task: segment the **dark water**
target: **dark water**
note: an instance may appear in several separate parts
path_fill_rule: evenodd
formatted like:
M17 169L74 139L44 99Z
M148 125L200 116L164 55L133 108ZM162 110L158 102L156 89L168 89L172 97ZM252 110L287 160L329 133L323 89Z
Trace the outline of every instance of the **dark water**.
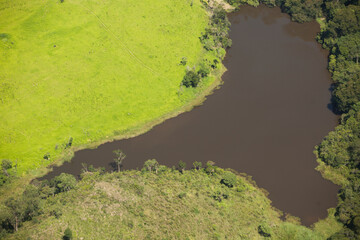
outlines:
M231 34L233 45L228 51L225 63L228 70L223 77L224 85L206 100L203 105L157 126L147 133L131 139L104 144L93 150L84 150L77 152L71 163L67 163L48 174L47 179L64 172L78 175L82 168L81 163L92 164L96 167L103 166L110 170L112 169L113 150L121 148L128 156L124 163L126 169L140 168L145 160L155 158L162 164L173 166L183 159L189 167L195 161L214 161L221 167L234 169L252 176L259 186L269 191L273 205L281 210L301 218L304 224L308 225L326 216L326 209L335 206L338 187L322 178L314 169L317 165L313 153L314 146L336 125L336 116L327 108L330 101L330 77L327 71L327 53L313 40L320 28L316 23L300 24L290 22L289 17L276 8L272 9L261 6L257 8L245 7L238 12L229 16L232 23Z

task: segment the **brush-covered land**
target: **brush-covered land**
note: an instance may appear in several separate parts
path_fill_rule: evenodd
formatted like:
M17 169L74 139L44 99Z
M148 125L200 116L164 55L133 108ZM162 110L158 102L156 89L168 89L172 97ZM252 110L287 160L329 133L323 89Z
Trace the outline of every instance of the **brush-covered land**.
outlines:
M104 1L82 0L48 0L44 1L10 0L0 0L0 159L9 159L16 167L17 175L22 175L58 160L71 147L83 146L126 134L142 131L144 125L174 111L178 111L196 97L214 81L214 75L203 74L197 88L185 87L181 84L187 69L200 70L201 66L207 71L210 65L221 70L221 58L226 52L205 51L199 39L209 22L208 12L199 1L187 0L148 0L135 2L131 0L108 0Z
M295 218L289 216L287 221L280 220L280 212L271 206L271 201L266 197L266 193L254 185L248 177L218 168L210 161L203 169L200 163L195 162L193 170L183 170L185 166L180 163L178 168L170 168L158 165L156 160L148 160L141 171L135 170L111 173L104 173L98 170L86 170L82 175L82 180L77 182L72 175L63 174L49 182L36 182L28 187L13 205L8 203L7 211L3 211L2 218L7 218L9 227L15 227L16 221L16 216L23 219L18 225L19 230L14 234L6 236L10 239L70 239L65 237L71 235L73 239L260 239L264 238L273 239L326 239L340 227L334 218L329 218L316 224L314 230L301 226Z

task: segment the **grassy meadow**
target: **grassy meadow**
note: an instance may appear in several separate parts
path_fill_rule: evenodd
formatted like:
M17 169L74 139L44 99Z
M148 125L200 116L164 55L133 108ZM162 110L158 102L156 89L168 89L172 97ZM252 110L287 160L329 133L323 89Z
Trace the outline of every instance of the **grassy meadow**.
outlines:
M325 239L340 228L334 218L330 217L317 223L313 230L300 225L294 218L289 217L287 221L280 221L280 212L271 206L271 201L267 198L265 193L250 182L246 177L237 175L232 187L223 184L221 179L225 179L229 172L219 168L211 173L206 169L194 170L187 170L182 173L176 170L160 166L158 173L146 171L128 171L102 174L89 172L84 174L82 179L74 189L51 196L44 201L41 215L34 217L32 221L24 222L18 232L8 235L8 239L61 239L66 228L70 227L74 239L266 239L292 239L307 240Z
M210 76L203 80L197 89L179 87L187 67L193 68L203 59L214 60L212 53L204 50L199 40L210 19L199 0L145 0L141 1L123 0L66 0L62 3L57 0L0 0L0 159L8 159L17 164L18 175L22 175L46 165L61 157L71 137L75 147L105 140L140 128L147 123L179 109L189 102L214 81L215 77ZM184 66L179 63L184 56L188 60Z

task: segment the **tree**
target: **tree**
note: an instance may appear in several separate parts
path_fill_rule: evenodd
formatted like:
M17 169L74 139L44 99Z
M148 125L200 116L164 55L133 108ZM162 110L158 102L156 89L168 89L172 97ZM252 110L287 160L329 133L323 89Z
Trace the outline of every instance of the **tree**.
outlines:
M210 74L211 69L210 62L207 60L203 60L199 65L198 75L202 77L203 78L207 76L209 75L207 74Z
M63 239L64 240L69 240L73 239L72 232L68 226L64 232Z
M123 162L126 157L126 154L121 150L119 149L112 152L116 155L116 158L114 158L115 163L117 164L117 168L118 172L120 172Z
M150 159L148 160L144 163L144 168L145 168L150 172L155 171L157 175L158 169L158 167L159 165L156 159Z
M323 160L327 164L336 168L342 165L348 164L350 159L350 155L348 149L351 145L352 140L353 138L353 134L351 130L344 127L341 125L327 135L317 149L317 153L319 158Z
M209 175L213 175L215 172L215 162L211 161L208 161L206 164L206 168L203 170Z
M186 167L186 163L180 160L178 164L178 167L181 173L183 173L184 172Z
M351 222L352 227L357 234L360 234L360 215L359 215L355 217L354 217Z
M20 224L24 216L26 207L24 202L19 198L14 199L16 198L11 197L5 201L5 205L8 209L10 213L10 222L13 227L15 231L18 231L19 224Z
M272 232L270 227L265 223L264 223L258 226L258 233L264 237L271 237L271 232Z
M198 170L202 167L202 163L197 161L196 160L193 164L194 168L197 170Z
M322 1L320 0L285 0L283 4L282 5L282 10L290 14L292 18L292 20L299 22L307 22L312 20L321 14L321 7Z
M332 101L335 105L337 111L342 112L346 112L355 104L360 101L360 82L358 79L352 80L354 79L351 79L346 82L338 84L337 84L335 89L333 92Z
M31 184L29 185L28 185L23 193L22 197L22 201L25 205L23 220L23 221L27 221L32 219L35 216L39 215L41 211L41 206L40 202L41 200L40 195L39 188Z
M6 183L10 180L10 175L9 171L12 167L12 162L10 160L4 159L2 159L0 167L1 167L0 174L0 186L1 186Z
M328 35L337 37L343 36L349 34L358 32L360 29L360 25L357 19L358 19L359 10L359 6L350 5L346 7L342 6L340 8L339 6L335 6L336 8L331 11L330 17L329 19L327 28L330 33Z
M197 87L200 81L200 79L199 75L192 70L188 70L190 71L187 71L182 81L182 84L187 87Z
M231 188L236 184L237 180L236 175L230 172L225 172L225 173L222 179L221 180L221 184L223 184L228 187Z
M353 59L358 65L360 53L360 33L358 32L359 33L351 34L347 35L340 38L337 43L338 48L340 53L348 59L352 61Z
M76 179L73 175L64 173L62 173L58 176L54 177L51 181L51 186L55 187L55 193L58 193L68 191L74 188L76 188L75 187L77 183Z

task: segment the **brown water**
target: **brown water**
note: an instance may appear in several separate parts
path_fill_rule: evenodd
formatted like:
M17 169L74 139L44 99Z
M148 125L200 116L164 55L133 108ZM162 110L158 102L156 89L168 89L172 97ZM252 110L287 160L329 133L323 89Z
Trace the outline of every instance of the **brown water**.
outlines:
M317 23L299 24L291 22L286 14L282 14L278 8L269 9L263 6L257 8L245 7L237 13L230 14L232 47L228 50L225 62L228 71L223 75L224 85L207 99L203 105L172 119L168 120L142 135L131 139L104 144L93 150L83 150L75 153L74 159L51 172L44 178L50 178L63 172L71 173L77 175L81 173L82 163L92 164L96 167L102 166L112 170L113 150L121 148L128 156L124 163L126 169L140 168L145 160L155 158L162 164L170 166L176 165L181 160L185 161L189 167L195 161L214 161L219 166L233 169L251 175L259 186L269 191L273 205L281 210L301 218L304 224L308 225L326 216L326 209L335 206L338 187L322 178L320 174L314 170L317 164L313 152L314 147L336 124L336 116L327 108L330 101L330 78L327 68L327 53L314 40L319 28Z

